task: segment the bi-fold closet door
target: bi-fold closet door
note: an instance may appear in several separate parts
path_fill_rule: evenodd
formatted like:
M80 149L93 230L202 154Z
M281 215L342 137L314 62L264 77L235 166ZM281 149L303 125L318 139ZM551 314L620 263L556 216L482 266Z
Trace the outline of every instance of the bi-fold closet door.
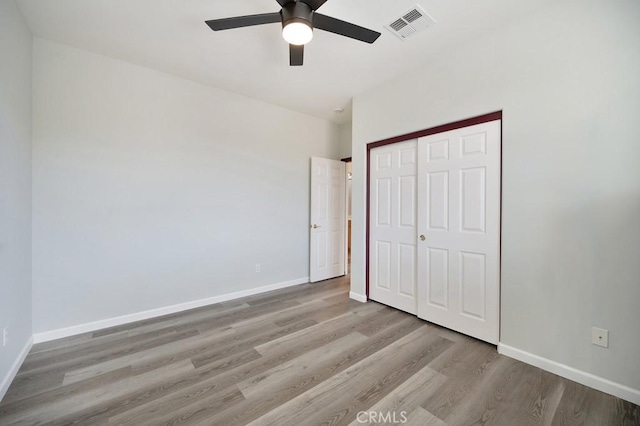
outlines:
M370 153L369 258L369 295L371 299L419 316L424 319L491 343L497 343L499 338L500 264L500 141L501 121L497 120L403 142L373 148Z

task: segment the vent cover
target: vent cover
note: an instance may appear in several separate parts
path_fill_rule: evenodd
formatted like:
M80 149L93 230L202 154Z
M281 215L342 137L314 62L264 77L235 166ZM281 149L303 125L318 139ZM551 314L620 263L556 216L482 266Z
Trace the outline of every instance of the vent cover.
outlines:
M402 40L412 36L418 32L428 28L435 24L435 20L428 15L420 6L417 5L398 18L394 20L388 25L384 26L392 33Z

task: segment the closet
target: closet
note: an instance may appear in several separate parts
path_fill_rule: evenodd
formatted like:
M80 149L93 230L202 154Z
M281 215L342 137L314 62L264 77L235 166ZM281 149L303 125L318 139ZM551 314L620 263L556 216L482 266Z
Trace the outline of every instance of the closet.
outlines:
M494 344L499 341L500 264L501 120L494 115L486 116L492 120L466 126L462 124L483 121L481 117L449 126L450 130L434 133L424 130L423 135L408 140L374 144L368 151L369 170L368 197L368 284L369 298L415 315L429 321Z

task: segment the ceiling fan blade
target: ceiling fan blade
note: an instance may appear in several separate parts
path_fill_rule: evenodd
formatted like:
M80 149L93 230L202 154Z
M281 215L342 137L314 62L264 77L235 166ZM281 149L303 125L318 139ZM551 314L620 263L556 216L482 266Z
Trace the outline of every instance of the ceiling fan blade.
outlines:
M314 9L314 11L320 8L327 0L300 0L310 6L313 11Z
M303 64L304 49L304 45L294 45L290 44L290 66L302 66Z
M281 5L279 6L284 7L286 4L291 2L295 2L297 0L275 0Z
M381 34L381 33L350 23L333 18L322 14L314 13L313 18L313 24L315 28L330 32L365 42L370 43L374 43Z
M238 28L251 26L281 22L282 18L280 12L272 13L235 17L211 20L206 21L206 23L212 30L217 31Z

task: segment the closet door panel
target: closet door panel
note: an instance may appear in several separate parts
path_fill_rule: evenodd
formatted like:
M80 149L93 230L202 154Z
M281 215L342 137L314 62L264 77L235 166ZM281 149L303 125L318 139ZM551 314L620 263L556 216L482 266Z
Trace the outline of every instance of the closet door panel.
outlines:
M499 315L500 293L499 273L500 227L500 120L420 138L418 142L418 239L418 317L491 343L497 343L499 339Z
M417 140L372 149L370 160L370 184L369 279L369 295L371 299L413 314L417 312L416 297L417 293L416 238L417 216Z

